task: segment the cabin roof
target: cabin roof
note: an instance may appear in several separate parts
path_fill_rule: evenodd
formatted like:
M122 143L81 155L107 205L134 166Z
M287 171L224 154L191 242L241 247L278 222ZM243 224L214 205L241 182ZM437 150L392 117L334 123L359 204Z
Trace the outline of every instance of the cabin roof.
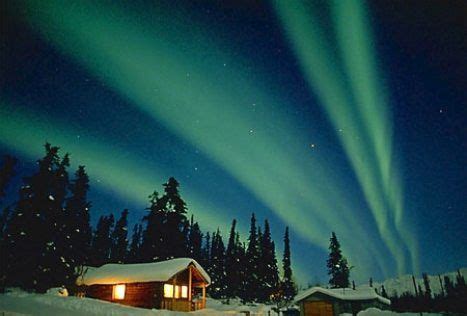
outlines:
M191 263L197 269L208 284L212 281L206 272L194 259L186 258L177 258L165 261L150 263L126 264L106 264L99 267L86 267L87 270L83 276L78 278L77 284L82 285L105 284L131 283L144 282L163 282L167 281L180 272L184 271Z
M390 300L383 297L379 295L375 292L374 288L369 287L353 289L351 288L345 288L329 289L318 287L313 287L303 292L298 294L295 298L295 302L297 303L316 293L321 293L328 296L333 297L340 300L350 301L371 300L375 299L385 304L390 305Z

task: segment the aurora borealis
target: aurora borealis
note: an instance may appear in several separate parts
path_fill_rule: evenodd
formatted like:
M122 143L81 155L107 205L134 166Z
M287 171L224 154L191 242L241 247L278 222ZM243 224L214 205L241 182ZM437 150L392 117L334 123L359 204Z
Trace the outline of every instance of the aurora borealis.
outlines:
M5 8L2 30L0 116L0 153L11 152L30 164L40 156L46 139L72 155L74 165L85 164L91 177L93 216L128 208L134 222L144 215L148 195L173 174L180 182L183 196L205 230L220 227L225 236L231 220L237 218L246 238L249 214L254 211L260 219L269 218L279 251L284 226L291 226L293 259L296 277L303 282L326 281L324 264L330 232L335 230L353 268L352 277L359 281L421 271L436 273L466 265L467 253L459 250L466 243L465 194L465 137L462 133L462 115L455 113L464 109L466 99L457 80L461 72L458 61L458 18L453 9L440 18L436 13L438 8L425 7L425 14L411 19L415 5L399 8L389 2L370 5L362 1L298 2L274 1L270 3L231 2L194 4L176 1L145 3L77 1L67 5L54 1L21 1ZM432 26L431 42L405 30L436 18L450 27L448 35ZM435 47L440 42L451 50L441 51ZM430 57L431 67L422 60Z

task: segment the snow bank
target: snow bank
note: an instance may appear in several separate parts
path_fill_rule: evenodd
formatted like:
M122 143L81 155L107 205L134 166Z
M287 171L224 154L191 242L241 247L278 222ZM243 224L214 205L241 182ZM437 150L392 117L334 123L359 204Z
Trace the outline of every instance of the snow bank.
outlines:
M69 316L88 315L94 316L107 315L119 316L122 315L151 316L185 316L191 314L197 316L214 316L216 315L241 316L245 315L244 311L249 311L251 316L266 316L271 307L261 304L246 306L234 301L231 305L225 304L215 300L208 299L206 309L188 313L163 310L152 310L132 307L89 298L79 298L71 296L67 297L57 296L55 293L51 294L36 294L28 293L14 289L7 293L0 295L0 315L65 315ZM277 315L272 312L271 315Z
M356 315L359 316L417 316L421 314L419 313L398 313L391 311L384 310L380 310L376 308L370 308L363 311L361 311ZM440 316L443 314L429 313L425 313L424 311L423 315L426 316Z
M138 282L163 282L168 280L178 273L186 269L191 263L197 268L208 283L211 281L209 276L206 272L194 259L186 258L177 258L175 259L152 263L130 264L106 264L98 268L92 267L88 267L83 277L78 278L77 283L86 285L99 284L133 283Z

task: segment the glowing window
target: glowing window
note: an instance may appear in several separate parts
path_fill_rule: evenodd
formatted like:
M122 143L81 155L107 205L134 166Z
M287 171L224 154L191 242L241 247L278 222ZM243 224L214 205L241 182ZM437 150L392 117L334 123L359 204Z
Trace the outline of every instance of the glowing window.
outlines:
M119 284L121 285L114 285L113 288L113 299L118 300L123 300L125 297L125 290L126 288L124 284Z
M180 286L175 286L175 298L179 298L180 296Z
M183 298L187 298L188 296L188 287L186 286L182 286L181 289L181 297Z
M173 296L173 285L169 284L164 284L164 297L168 298L172 298Z

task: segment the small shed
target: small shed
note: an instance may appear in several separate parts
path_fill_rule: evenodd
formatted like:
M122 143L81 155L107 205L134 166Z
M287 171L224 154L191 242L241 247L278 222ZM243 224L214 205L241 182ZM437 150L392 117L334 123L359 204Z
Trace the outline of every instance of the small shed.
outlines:
M206 272L194 259L186 258L179 258L171 260L151 263L129 264L106 264L100 267L86 267L85 272L77 281L78 286L82 289L84 296L137 307L163 309L187 312L205 308L206 296L206 288L210 283L210 277Z
M345 313L350 313L355 315L360 311L371 307L375 307L381 309L386 309L390 304L390 300L383 297L377 294L372 287L356 289L346 288L328 289L319 287L313 287L299 294L295 298L295 303L300 306L300 316L336 316Z

